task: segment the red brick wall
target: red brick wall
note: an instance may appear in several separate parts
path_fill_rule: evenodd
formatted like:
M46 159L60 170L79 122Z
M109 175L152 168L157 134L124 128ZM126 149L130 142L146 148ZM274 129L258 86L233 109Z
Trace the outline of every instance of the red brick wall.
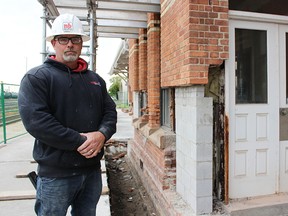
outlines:
M131 89L132 92L140 90L139 89L139 53L138 40L136 39L132 39L130 40L129 41L129 78L129 82Z
M139 32L139 89L145 91L147 90L147 30L145 29L140 29Z
M161 82L161 86L182 86L194 84L206 84L208 81L208 68L210 64L221 64L223 60L228 58L228 0L161 0Z
M147 42L147 51L148 57L147 55L148 73L147 71L148 79L148 101L149 121L148 123L150 128L158 128L160 125L160 14L148 13L148 19Z
M146 188L149 188L149 195L159 210L164 209L168 211L167 214L162 215L169 215L168 212L171 213L171 208L169 211L167 208L169 200L167 200L164 193L166 192L175 191L176 183L176 155L175 146L167 149L161 150L142 135L142 134L139 130L135 129L134 132L134 138L133 142L129 142L129 158L132 163L138 172ZM141 168L140 164L140 159L144 166Z

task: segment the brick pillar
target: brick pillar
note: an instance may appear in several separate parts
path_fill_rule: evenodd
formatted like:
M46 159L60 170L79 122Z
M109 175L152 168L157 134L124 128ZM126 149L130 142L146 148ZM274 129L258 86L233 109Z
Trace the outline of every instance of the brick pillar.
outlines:
M139 46L138 39L130 39L129 42L129 48L130 46L129 53L129 81L131 89L133 104L132 103L133 112L133 116L134 118L138 118L140 116L139 99Z
M139 89L143 91L147 91L147 30L145 29L140 29L139 32Z
M147 81L148 89L148 102L149 120L148 124L150 128L156 128L160 127L160 14L148 13L148 17L147 46L147 53L148 77L148 83Z
M208 69L210 65L217 65L222 64L223 60L228 58L229 45L228 26L228 0L191 0L161 0L161 87L176 86L187 86L193 84L206 84L208 81Z
M129 55L129 80L132 92L140 90L139 89L139 52L138 39L132 39L130 40L129 41L129 48L130 46Z

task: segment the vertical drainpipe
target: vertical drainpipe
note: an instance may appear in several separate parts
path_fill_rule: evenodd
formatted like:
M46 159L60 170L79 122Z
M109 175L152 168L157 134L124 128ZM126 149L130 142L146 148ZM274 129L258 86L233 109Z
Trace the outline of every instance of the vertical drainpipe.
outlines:
M47 15L46 11L46 7L43 7L43 16L41 17L42 19L42 26L43 24L42 33L42 53L41 51L42 57L42 62L44 62L46 58L46 53L47 55L46 50L46 13Z
M95 13L94 15L95 11L93 10L91 10L90 15L90 45L89 49L90 55L90 69L93 71L95 71L96 67L95 68L96 64L96 50L94 50L94 19Z

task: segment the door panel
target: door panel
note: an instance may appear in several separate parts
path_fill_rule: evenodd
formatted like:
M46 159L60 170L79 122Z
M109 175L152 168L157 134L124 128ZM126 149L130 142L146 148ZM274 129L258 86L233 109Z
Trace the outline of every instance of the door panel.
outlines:
M229 105L230 121L229 156L230 160L229 179L229 198L239 198L271 194L275 193L277 189L277 176L279 172L278 152L279 146L279 119L278 115L279 103L279 85L277 56L278 26L274 24L230 20L230 58L228 62L229 68Z

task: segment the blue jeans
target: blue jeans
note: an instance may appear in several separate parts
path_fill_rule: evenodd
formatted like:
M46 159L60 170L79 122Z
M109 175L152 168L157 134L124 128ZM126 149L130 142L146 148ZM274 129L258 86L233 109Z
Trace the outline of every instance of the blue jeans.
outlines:
M38 177L37 182L37 190L35 207L35 211L38 216L66 216L69 206L71 206L71 216L96 216L96 206L100 198L102 190L102 185L101 170L97 170L87 174L80 175L64 178L56 178Z

